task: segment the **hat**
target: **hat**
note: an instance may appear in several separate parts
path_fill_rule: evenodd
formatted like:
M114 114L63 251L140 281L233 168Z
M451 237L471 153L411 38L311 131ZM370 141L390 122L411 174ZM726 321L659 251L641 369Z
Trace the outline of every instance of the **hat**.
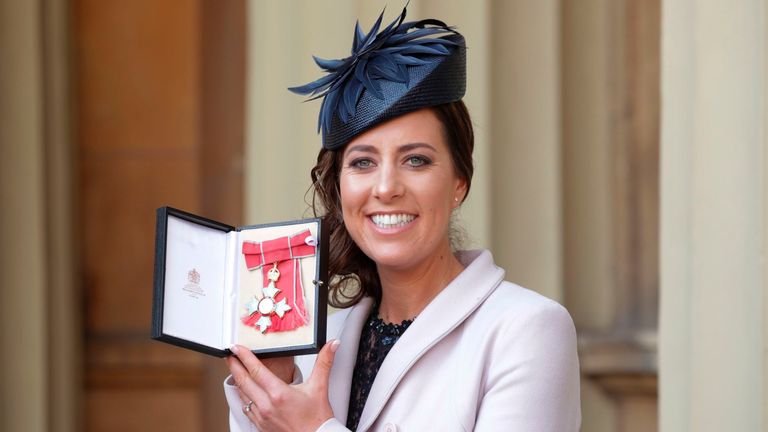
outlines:
M323 98L318 119L318 132L322 131L323 147L330 150L339 149L357 135L387 120L418 109L458 101L464 96L466 87L466 48L463 36L441 21L433 19L405 22L406 7L400 16L379 32L384 11L367 34L362 31L358 22L355 27L351 56L331 61L312 56L318 66L328 73L320 79L302 86L289 88L292 92L311 96L309 100Z

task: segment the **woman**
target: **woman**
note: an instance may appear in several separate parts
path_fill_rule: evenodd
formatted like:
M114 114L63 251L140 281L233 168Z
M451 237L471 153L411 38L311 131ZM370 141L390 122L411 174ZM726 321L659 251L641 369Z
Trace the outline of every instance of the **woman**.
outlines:
M465 89L465 49L463 36L436 20L404 23L405 9L399 18L379 32L381 16L367 35L356 26L352 56L341 60L315 60L329 75L293 91L324 97L319 118L324 144L312 173L315 191L331 229L330 273L338 276L330 287L332 304L346 308L328 318L329 343L315 356L292 359L257 360L247 348L235 346L227 362L232 374L225 383L233 430L410 431L575 431L580 425L578 362L573 324L563 306L507 281L488 251L451 252L451 214L466 198L471 185L473 136L471 122L462 100ZM350 290L349 281L357 282L360 289Z

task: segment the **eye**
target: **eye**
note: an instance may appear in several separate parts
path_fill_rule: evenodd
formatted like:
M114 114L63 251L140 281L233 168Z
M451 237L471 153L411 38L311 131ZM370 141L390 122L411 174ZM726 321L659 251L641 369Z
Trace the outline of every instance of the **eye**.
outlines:
M364 169L369 168L373 166L373 162L371 159L363 158L358 158L350 162L349 166L353 168Z
M429 159L423 156L411 156L407 158L407 164L413 167L419 167L427 165L428 165L432 162Z

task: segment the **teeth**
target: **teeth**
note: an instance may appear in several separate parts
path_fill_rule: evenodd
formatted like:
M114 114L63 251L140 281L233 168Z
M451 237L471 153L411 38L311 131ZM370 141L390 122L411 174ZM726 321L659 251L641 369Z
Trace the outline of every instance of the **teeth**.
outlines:
M403 226L409 223L415 219L415 215L401 214L387 214L385 215L375 215L371 216L372 221L380 228L390 228Z

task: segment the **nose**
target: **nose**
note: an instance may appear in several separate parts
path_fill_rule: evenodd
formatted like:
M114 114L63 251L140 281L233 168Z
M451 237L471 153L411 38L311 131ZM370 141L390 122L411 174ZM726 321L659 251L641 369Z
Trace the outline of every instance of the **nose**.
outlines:
M391 164L384 164L378 171L376 181L373 192L374 197L382 201L387 202L403 196L405 189L405 187L396 168Z

